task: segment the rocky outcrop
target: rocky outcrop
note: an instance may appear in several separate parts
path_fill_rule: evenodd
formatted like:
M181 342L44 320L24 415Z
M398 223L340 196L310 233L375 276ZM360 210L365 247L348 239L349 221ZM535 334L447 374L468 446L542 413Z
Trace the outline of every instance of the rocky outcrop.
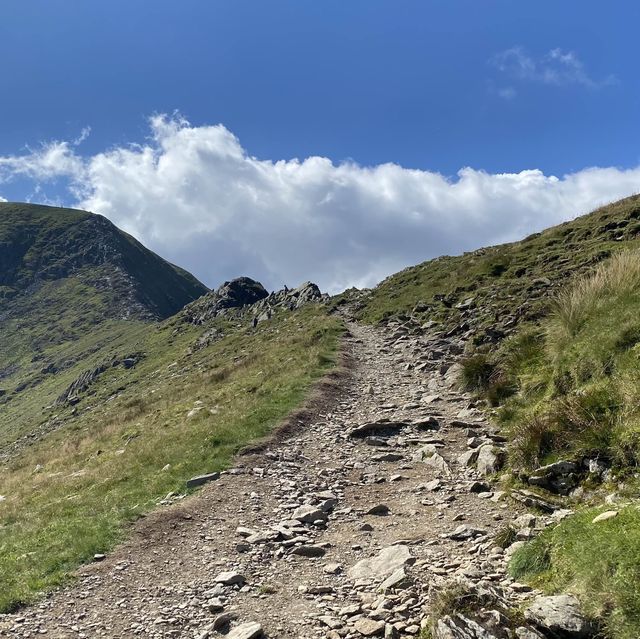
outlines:
M99 377L103 373L109 369L121 366L126 369L132 368L145 356L141 353L135 353L123 358L117 358L101 364L84 372L70 384L60 396L56 400L54 405L73 405L78 403L81 399L82 394L86 392Z
M231 309L239 309L257 302L267 297L268 293L261 283L248 277L240 277L224 283L217 289L205 295L185 308L183 312L183 318L187 321L194 324L202 324L220 315L224 314Z
M325 297L316 285L308 281L295 289L285 288L279 291L269 294L259 282L247 277L240 277L225 283L216 290L204 296L184 309L182 316L184 320L194 324L203 324L217 316L226 315L232 312L253 317L256 323L270 319L275 311L279 309L295 310L309 303L320 301Z

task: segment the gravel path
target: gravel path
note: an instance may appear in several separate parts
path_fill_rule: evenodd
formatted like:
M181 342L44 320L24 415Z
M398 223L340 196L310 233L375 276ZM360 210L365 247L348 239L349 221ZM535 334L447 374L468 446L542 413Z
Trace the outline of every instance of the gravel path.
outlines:
M300 434L269 447L263 454L237 458L238 465L194 496L150 515L136 525L131 539L104 560L79 570L77 583L18 613L0 618L0 637L89 637L214 638L220 629L233 639L261 636L285 638L388 636L405 637L418 635L434 592L453 577L500 585L515 603L531 594L505 576L504 551L493 543L496 532L522 513L487 480L500 462L502 443L467 396L455 389L457 363L463 345L454 338L410 335L398 324L381 329L351 323L347 340L354 364L347 390ZM520 536L524 539L535 522L525 515Z

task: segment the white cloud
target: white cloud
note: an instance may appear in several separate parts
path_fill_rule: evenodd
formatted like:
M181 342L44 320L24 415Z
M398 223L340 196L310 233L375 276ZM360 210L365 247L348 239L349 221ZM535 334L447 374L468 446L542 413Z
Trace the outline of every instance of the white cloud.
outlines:
M6 199L1 196L0 197L0 202L7 202L7 199Z
M101 213L168 259L185 267L211 286L241 274L256 277L272 288L312 279L333 292L351 285L367 286L404 267L444 253L453 253L514 239L588 211L598 205L640 191L640 169L592 168L558 178L534 169L511 174L492 174L465 167L452 179L437 173L405 168L391 163L369 167L350 163L334 164L325 157L272 161L249 156L236 137L222 125L196 127L177 117L156 116L150 120L151 136L145 145L119 147L85 158L68 143L56 142L20 156L0 158L0 181L16 175L39 181L64 178L69 182L74 205Z
M497 69L512 78L524 81L534 81L549 85L563 86L568 85L579 85L593 89L599 88L614 83L615 79L612 75L602 80L595 80L588 73L583 63L573 51L564 51L559 48L552 49L540 58L536 59L530 55L521 47L513 47L497 54L490 61Z
M54 141L43 145L35 150L28 147L23 155L0 157L0 183L17 176L40 181L50 180L61 177L76 176L82 173L84 162L76 153L73 148L74 144L64 141Z

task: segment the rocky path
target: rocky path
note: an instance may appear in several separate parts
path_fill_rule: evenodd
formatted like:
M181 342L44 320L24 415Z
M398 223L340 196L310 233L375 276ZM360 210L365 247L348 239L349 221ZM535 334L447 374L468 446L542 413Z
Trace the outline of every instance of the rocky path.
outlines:
M353 324L348 340L355 364L348 390L301 434L272 446L263 454L238 459L238 466L204 488L200 494L146 518L136 528L133 538L103 561L81 569L77 583L30 608L0 620L0 636L75 638L93 637L214 638L225 632L231 639L272 638L405 637L418 636L436 592L455 576L486 589L498 585L511 605L531 596L525 587L512 583L505 573L505 551L495 543L496 534L510 523L516 537L526 539L541 522L523 513L491 483L491 476L500 463L502 442L465 395L455 389L457 361L463 346L452 338L409 335L400 325L379 329Z

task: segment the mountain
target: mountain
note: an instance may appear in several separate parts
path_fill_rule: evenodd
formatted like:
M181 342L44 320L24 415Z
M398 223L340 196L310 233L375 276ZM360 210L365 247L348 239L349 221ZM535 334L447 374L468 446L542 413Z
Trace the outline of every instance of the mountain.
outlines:
M61 383L68 382L84 368L100 364L105 349L118 350L120 344L144 325L172 315L209 290L189 274L168 263L102 217L87 212L38 205L3 202L0 206L0 386L0 443L30 431L34 413L25 409L24 402L34 398L33 388L41 387L37 397L50 404Z
M129 598L172 613L178 634L206 631L212 579L226 567L246 575L246 588L230 590L220 581L215 591L234 598L241 616L259 614L270 636L299 635L298 618L327 625L317 614L317 602L290 573L303 568L308 583L350 583L361 568L367 578L381 556L400 558L385 585L385 600L402 604L382 619L339 612L362 596L363 610L370 610L371 585L331 588L337 634L486 638L574 636L633 639L640 631L640 575L640 390L640 199L637 195L513 243L428 261L393 275L371 291L350 290L328 299L311 283L271 293L251 278L239 277L201 295L177 295L194 281L94 215L62 209L53 217L26 214L3 226L3 290L0 359L0 611L10 611L65 582L76 566L108 553L131 532L130 523L159 507L181 502L198 483L222 479L201 497L154 514L124 551L137 568L124 576ZM74 590L51 596L43 617L36 609L0 618L0 633L62 628L81 619L70 605ZM114 580L106 579L78 601L83 616L128 628L142 618L137 609L104 610ZM267 444L251 447L255 456L234 458L239 449L270 433L284 418L286 427ZM148 587L158 575L167 576L181 596ZM311 558L326 554L345 566L327 571ZM119 571L118 550L96 570ZM313 383L325 374L324 393L308 395ZM171 285L147 286L153 270ZM206 556L197 549L204 530L219 531L206 538ZM349 371L336 370L341 344ZM307 397L313 410L292 413ZM191 596L184 615L182 594L187 586ZM407 544L387 546L394 539L413 540ZM193 583L192 565L203 578ZM237 470L219 476L232 462ZM289 605L297 605L293 626Z
M104 305L104 317L123 318L163 319L175 313L188 303L206 292L207 288L187 272L165 261L101 216L81 211L39 205L12 203L0 203L0 298L3 302L3 316L12 309L8 302L19 302L21 296L32 295L43 287L72 278L98 292Z

